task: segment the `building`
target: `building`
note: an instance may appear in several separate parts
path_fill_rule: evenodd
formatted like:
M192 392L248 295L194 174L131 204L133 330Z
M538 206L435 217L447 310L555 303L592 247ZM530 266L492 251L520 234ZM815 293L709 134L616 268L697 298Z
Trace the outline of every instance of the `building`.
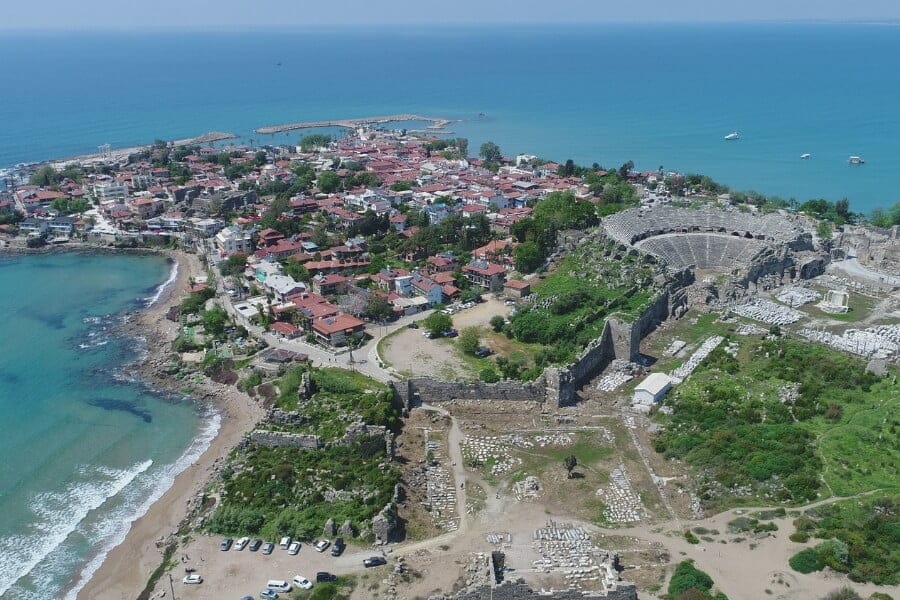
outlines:
M500 291L505 281L506 269L499 265L480 260L476 260L463 267L463 273L467 280L490 291Z
M128 195L128 189L125 183L113 181L98 183L93 186L93 193L100 203L113 202L124 202Z
M215 239L216 246L221 256L229 256L235 254L240 254L249 255L252 250L252 246L253 238L252 231L244 229L238 226L227 227L216 234Z
M648 412L652 406L660 402L667 392L672 386L672 379L667 375L663 373L653 373L646 378L635 387L632 403L632 407L642 412Z
M530 283L522 280L509 280L504 285L504 294L509 297L517 299L520 299L531 294Z
M350 315L341 313L331 317L317 320L313 322L312 328L318 340L324 344L332 346L342 346L347 344L347 338L352 335L363 332L365 327L364 322Z

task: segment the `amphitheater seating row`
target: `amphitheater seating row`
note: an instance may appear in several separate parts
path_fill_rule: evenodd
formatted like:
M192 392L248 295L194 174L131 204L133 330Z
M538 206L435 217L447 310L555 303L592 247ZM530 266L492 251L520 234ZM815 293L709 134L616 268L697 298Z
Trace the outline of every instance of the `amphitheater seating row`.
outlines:
M653 254L663 259L671 266L681 268L693 265L700 269L728 269L748 264L753 257L766 248L767 242L735 236L719 234L692 233L690 234L665 234L645 239L634 245L639 249Z

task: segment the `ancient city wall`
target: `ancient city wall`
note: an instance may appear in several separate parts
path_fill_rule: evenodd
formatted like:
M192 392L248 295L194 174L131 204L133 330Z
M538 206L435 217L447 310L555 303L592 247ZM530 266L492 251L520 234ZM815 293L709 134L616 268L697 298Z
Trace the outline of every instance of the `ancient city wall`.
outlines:
M515 582L507 582L495 587L485 586L473 591L463 592L451 597L455 600L637 600L637 594L636 587L632 584L623 584L614 589L603 592L586 592L579 590L570 590L538 593L532 590L524 581L520 580Z
M250 433L249 438L250 442L256 444L271 447L294 447L310 449L312 450L322 448L323 444L319 436L293 433L262 430L255 430Z
M406 397L408 402L414 405L422 403L431 403L454 400L493 400L516 401L544 401L546 397L546 391L542 377L534 382L525 382L505 381L491 384L479 382L455 382L441 381L426 377L408 379L405 387L402 383L395 386L401 397ZM401 392L402 387L408 388Z

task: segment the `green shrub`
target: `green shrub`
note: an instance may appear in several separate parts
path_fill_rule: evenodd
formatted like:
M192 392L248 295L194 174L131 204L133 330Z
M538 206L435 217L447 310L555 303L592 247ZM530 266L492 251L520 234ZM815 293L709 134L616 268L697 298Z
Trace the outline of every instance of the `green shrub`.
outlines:
M668 591L670 597L677 597L691 589L695 589L705 593L709 592L713 585L713 581L711 577L704 572L696 568L692 561L683 561L677 565L669 584Z
M821 570L825 566L815 548L807 548L797 553L789 559L789 564L791 568L800 573L807 574Z
M684 530L684 536L687 542L691 544L699 544L700 540L689 530Z

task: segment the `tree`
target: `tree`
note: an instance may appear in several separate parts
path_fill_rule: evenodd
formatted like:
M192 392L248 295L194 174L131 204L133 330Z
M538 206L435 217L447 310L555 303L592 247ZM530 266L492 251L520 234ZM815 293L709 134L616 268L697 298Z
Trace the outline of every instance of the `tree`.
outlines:
M479 154L484 161L491 162L499 162L502 157L501 151L499 147L495 142L487 141L480 146Z
M426 330L433 335L437 336L441 335L443 331L452 328L452 320L449 315L437 310L422 321L422 323Z
M309 271L302 264L295 260L287 259L282 263L286 274L291 277L296 281L301 282L309 282L311 278Z
M462 158L466 158L468 155L468 138L458 137L456 140L456 146Z
M496 315L490 318L489 323L495 333L500 333L505 326L505 318L500 315Z
M533 241L526 241L518 246L514 251L516 269L522 273L532 273L542 264L542 255L541 250L537 243Z
M564 460L564 466L567 471L567 477L570 478L572 477L572 472L577 465L577 458L573 454L567 455Z
M500 381L500 376L493 367L487 366L480 371L479 375L481 380L486 383L495 383Z
M246 267L247 261L247 256L239 253L237 254L233 254L224 261L219 264L220 271L224 277L225 276L237 275L243 272Z
M59 182L59 175L53 167L49 165L41 166L30 178L29 181L32 185L37 185L43 187L48 187Z
M303 137L300 141L301 150L304 152L311 152L317 150L321 147L327 147L332 141L330 136L319 134L311 134Z
M225 310L218 306L216 306L211 309L203 312L202 317L203 326L206 333L214 336L218 336L222 334L228 321L228 316Z
M620 179L626 179L630 173L634 168L634 162L630 160L620 166L618 172Z
M326 171L319 174L317 181L317 186L322 193L332 193L338 190L341 183L341 178L335 173L330 171Z
M465 328L461 331L457 342L458 346L464 353L472 355L478 350L480 343L480 332L478 327L473 326Z
M393 308L384 296L379 294L371 293L365 307L365 312L372 318L378 320L385 320L393 316Z
M260 167L266 164L267 160L267 153L262 150L255 152L254 161L256 166Z

